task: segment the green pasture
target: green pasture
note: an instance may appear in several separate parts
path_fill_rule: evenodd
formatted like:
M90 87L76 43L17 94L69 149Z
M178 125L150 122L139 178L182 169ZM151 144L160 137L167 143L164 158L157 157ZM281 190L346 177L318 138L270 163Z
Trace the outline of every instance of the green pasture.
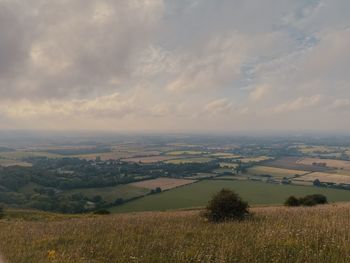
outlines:
M125 212L148 211L160 211L201 207L205 206L212 196L217 192L223 188L228 188L237 192L244 200L248 201L250 205L276 205L283 204L286 198L291 195L300 196L317 193L324 194L330 202L341 201L350 201L350 192L346 190L342 190L322 188L318 188L310 186L280 185L249 181L209 180L204 180L197 183L167 191L159 194L147 196L127 203L123 205L112 208L111 212Z

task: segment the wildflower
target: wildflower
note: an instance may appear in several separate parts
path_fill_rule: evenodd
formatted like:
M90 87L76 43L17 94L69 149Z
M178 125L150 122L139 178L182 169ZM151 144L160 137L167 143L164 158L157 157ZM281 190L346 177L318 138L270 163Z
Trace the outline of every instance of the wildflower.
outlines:
M49 260L51 261L56 259L56 251L54 250L50 250L48 251L48 255L47 255Z

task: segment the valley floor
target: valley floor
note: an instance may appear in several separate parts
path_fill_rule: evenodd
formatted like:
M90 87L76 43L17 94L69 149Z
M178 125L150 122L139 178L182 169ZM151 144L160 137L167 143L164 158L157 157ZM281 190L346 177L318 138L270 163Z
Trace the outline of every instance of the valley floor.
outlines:
M9 263L72 262L89 262L93 263L114 262L291 262L316 262L320 263L337 262L350 262L350 204L333 204L308 208L294 208L276 207L252 208L253 215L250 219L240 222L231 222L216 224L210 223L200 216L200 211L156 212L99 216L78 216L74 217L49 214L32 215L25 218L13 215L4 219L0 220L0 252Z

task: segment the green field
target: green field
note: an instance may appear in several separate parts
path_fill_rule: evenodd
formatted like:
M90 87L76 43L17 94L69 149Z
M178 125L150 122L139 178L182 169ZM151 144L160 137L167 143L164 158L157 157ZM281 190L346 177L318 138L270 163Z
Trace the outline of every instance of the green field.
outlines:
M264 175L270 175L273 177L281 179L285 177L290 178L290 177L294 177L296 175L302 175L308 173L307 171L303 171L287 169L278 168L265 166L253 166L255 167L248 168L246 173L250 175L256 175L254 176Z
M69 194L69 195L73 194L80 193L90 198L99 195L106 201L109 202L114 202L116 199L121 198L125 200L136 197L144 195L150 192L150 190L144 188L136 187L129 185L118 185L116 186L111 187L93 188L87 188L77 189L66 191L65 190L64 194Z
M341 190L321 188L303 186L279 185L248 181L207 180L196 183L172 190L164 192L160 194L148 196L111 209L112 212L156 211L162 211L174 209L181 209L205 206L213 194L224 188L228 188L232 189L241 195L243 199L247 201L252 205L261 205L282 204L288 196L292 195L301 196L317 193L326 195L329 201L350 201L350 192L345 190Z

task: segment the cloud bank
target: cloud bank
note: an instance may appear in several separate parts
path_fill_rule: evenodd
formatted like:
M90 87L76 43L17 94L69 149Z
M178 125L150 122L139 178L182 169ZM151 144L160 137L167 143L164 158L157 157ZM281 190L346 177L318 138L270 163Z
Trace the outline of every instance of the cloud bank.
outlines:
M213 131L226 132L244 130L337 130L350 131L350 125L343 121L350 115L350 20L348 13L350 2L346 0L247 1L235 0L188 0L184 1L150 0L110 1L76 0L48 1L0 0L0 129L90 129L113 130Z

